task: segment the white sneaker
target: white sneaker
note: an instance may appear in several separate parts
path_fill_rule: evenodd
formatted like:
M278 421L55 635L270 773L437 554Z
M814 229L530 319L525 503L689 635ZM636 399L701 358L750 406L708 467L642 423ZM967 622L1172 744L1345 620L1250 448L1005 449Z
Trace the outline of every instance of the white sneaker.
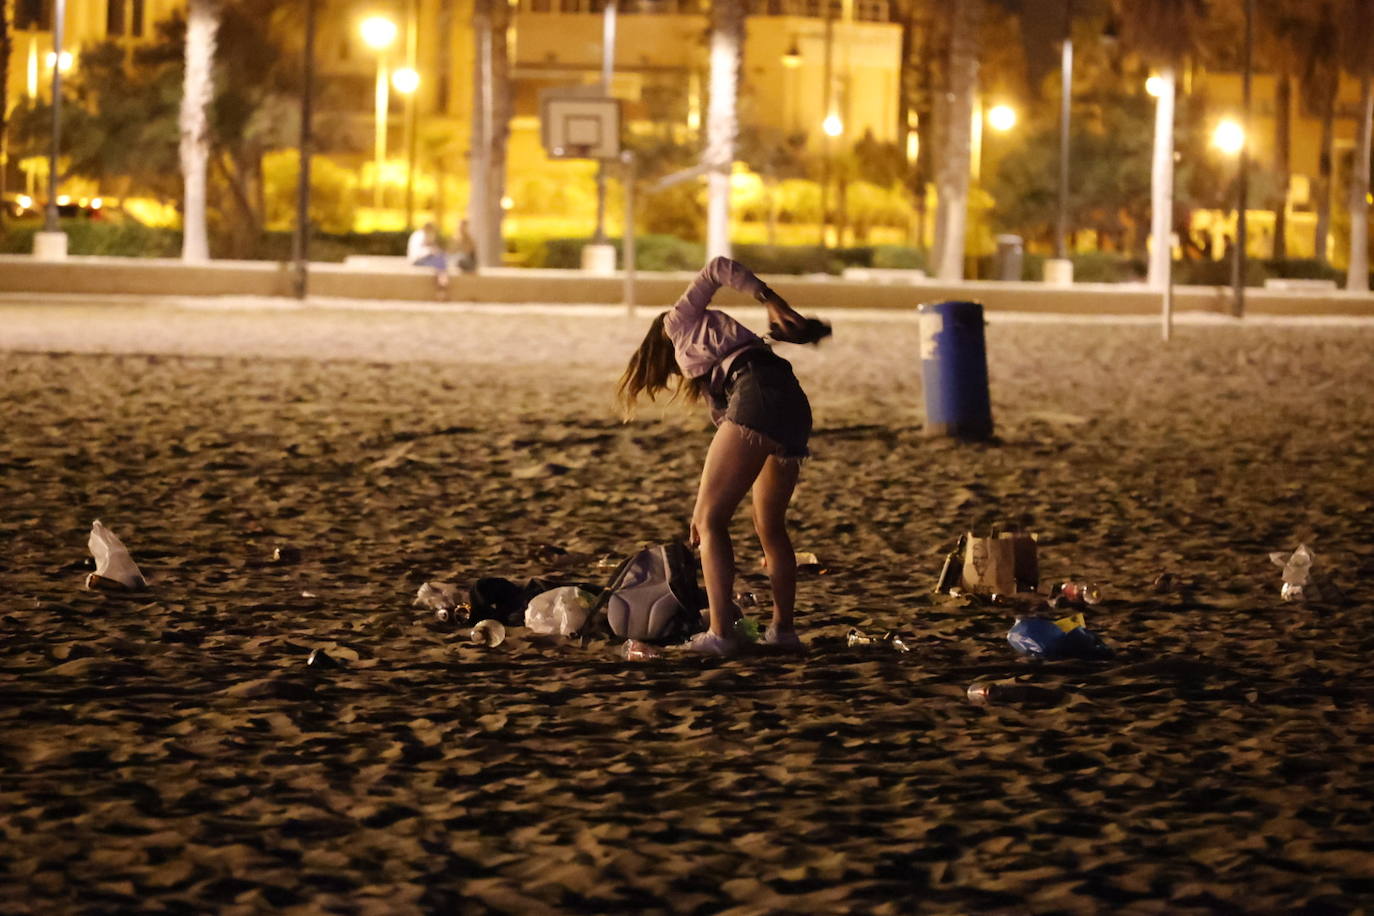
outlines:
M724 656L729 656L737 654L738 648L734 641L718 635L709 629L697 634L687 641L684 648L689 652L703 655Z
M760 644L792 652L804 652L806 647L794 630L778 630L771 624L766 630Z

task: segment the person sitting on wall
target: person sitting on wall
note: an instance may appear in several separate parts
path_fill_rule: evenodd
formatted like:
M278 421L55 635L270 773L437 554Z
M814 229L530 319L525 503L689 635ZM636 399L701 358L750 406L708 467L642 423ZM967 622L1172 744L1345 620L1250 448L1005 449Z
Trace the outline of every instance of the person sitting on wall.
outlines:
M477 268L476 244L469 227L468 219L462 219L459 224L455 245L454 255L457 268L464 273L475 273Z
M448 261L437 233L437 228L433 222L426 222L423 226L412 233L407 244L407 261L416 266L434 268L436 285L440 293L446 293L448 286Z

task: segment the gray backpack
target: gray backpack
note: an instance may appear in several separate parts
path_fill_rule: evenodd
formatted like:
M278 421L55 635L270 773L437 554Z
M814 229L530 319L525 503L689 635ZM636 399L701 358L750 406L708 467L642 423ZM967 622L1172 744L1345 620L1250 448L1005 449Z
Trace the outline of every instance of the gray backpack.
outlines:
M604 619L611 632L620 637L664 644L679 642L704 628L700 611L709 603L697 580L698 562L688 547L678 542L644 548L620 564L598 602L598 608L604 609Z

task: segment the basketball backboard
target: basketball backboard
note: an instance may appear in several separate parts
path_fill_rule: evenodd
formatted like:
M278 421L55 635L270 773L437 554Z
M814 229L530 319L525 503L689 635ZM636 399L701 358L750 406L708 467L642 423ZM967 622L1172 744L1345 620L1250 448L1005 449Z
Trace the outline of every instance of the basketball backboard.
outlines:
M541 139L548 155L555 159L617 159L620 154L620 104L619 99L546 90L541 96Z

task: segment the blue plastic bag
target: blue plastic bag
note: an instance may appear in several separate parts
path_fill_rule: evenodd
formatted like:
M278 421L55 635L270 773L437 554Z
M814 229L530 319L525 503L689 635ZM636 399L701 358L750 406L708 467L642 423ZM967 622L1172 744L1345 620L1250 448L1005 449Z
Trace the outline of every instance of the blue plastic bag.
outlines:
M1113 652L1099 637L1082 627L1076 627L1066 632L1051 620L1039 617L1018 618L1007 635L1007 640L1016 651L1026 656L1051 660L1068 658L1083 659L1103 659L1112 657Z

